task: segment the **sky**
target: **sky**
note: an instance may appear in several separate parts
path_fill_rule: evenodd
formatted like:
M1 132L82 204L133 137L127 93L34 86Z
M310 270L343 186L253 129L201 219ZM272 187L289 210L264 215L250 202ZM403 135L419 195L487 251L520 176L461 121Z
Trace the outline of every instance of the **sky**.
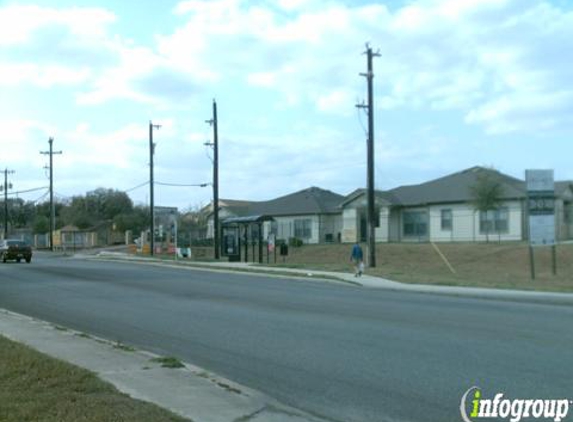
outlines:
M149 204L149 121L162 126L153 132L155 147L155 204L186 209L208 204L212 197L212 186L172 186L168 184L195 185L212 182L212 149L204 144L213 140L212 128L205 122L212 117L212 100L217 101L220 157L220 197L228 199L267 200L315 185L344 195L366 186L366 114L355 106L366 99L366 67L365 44L381 55L374 59L375 187L380 190L420 183L477 165L488 166L523 179L525 169L554 169L556 180L573 180L573 3L568 0L451 0L328 1L306 0L201 0L179 1L123 0L33 0L29 2L0 1L0 169L11 170L12 194L30 201L46 201L47 161L48 138L54 139L54 173L56 199L64 200L101 187L127 191L136 204Z

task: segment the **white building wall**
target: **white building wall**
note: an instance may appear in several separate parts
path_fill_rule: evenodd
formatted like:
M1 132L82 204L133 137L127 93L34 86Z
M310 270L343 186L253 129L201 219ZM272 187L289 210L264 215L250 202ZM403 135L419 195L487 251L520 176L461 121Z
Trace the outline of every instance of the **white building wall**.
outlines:
M319 229L319 215L302 215L300 216L294 216L274 217L277 225L277 239L282 239L286 241L295 236L295 220L303 220L307 219L311 220L311 237L307 239L302 239L305 244L314 244L319 243L320 234Z
M429 220L430 240L439 242L442 241L473 241L475 231L479 229L479 213L477 217L474 209L466 204L450 204L446 205L434 205L429 207ZM441 225L441 218L442 210L450 209L452 212L452 230L442 230ZM476 216L477 218L477 227L476 224Z
M339 234L341 235L342 229L342 213L336 214L322 215L319 217L320 225L320 234L319 238L321 243L326 242L326 235L332 235L332 241L337 243Z
M464 241L486 241L488 236L484 233L480 233L480 213L476 211L470 204L457 204L453 205L434 205L430 207L429 216L430 240L437 242ZM514 241L518 241L523 239L523 216L522 205L520 201L507 201L502 206L507 207L509 216L508 228L508 232L504 233L491 232L489 235L489 240ZM453 218L451 231L441 229L441 209L451 209Z
M342 215L342 233L341 238L343 243L352 243L358 240L359 232L359 223L358 212L356 208L344 208Z
M379 226L375 230L375 238L377 242L388 242L389 238L389 227L390 211L388 207L381 207L379 214Z
M212 213L208 218L207 222L207 226L206 239L213 239L214 237L214 217ZM220 224L225 219L231 217L236 217L236 215L231 213L226 209L222 207L219 211L219 220Z

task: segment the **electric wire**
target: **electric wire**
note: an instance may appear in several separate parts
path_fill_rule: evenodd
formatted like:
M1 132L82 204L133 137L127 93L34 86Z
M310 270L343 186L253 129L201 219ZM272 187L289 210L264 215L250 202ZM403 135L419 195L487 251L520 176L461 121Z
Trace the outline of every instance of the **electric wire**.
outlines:
M45 189L48 189L48 187L37 187L39 188L35 188L26 190L10 192L9 190L8 194L9 196L12 195L16 195L24 193L28 193L37 191Z
M135 190L145 186L148 185L149 185L149 181L147 181L145 182L140 184L129 189L123 191L123 192L128 193Z
M156 182L154 183L161 186L176 187L205 187L211 185L211 183L190 184L184 184L168 183L160 182Z

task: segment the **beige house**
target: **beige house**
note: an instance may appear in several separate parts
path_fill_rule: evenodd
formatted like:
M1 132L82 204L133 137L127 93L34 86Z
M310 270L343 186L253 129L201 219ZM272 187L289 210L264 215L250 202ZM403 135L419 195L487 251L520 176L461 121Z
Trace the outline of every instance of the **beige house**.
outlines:
M236 217L245 217L261 215L271 216L274 221L266 221L263 226L263 239L272 233L279 239L287 241L292 238L296 238L307 244L327 243L338 241L340 237L342 226L340 203L344 200L344 196L318 187L311 187L303 190L267 201L220 200L220 209L219 216L222 222L227 218ZM209 208L207 238L214 238L212 207Z
M433 180L415 185L403 186L375 193L376 221L375 233L377 242L470 242L491 240L502 241L516 241L527 240L529 230L528 226L527 193L524 181L485 167L473 167ZM365 241L367 232L367 217L366 189L358 189L345 197L327 190L313 187L268 201L220 200L220 218L266 215L273 217L274 221L264 223L264 237L273 232L278 239L299 238L306 244ZM555 211L557 240L573 239L573 181L555 182ZM487 174L502 186L501 206L496 211L479 212L474 209L471 187L475 185L479 175ZM209 208L207 238L213 238L212 208Z
M382 192L375 192L377 225L375 232L377 242L414 242L433 241L437 242L498 240L503 241L516 241L528 239L527 194L524 181L487 168L475 167L437 179L416 185L404 186ZM364 241L366 237L366 190L360 189L349 195L342 203L342 242ZM573 182L556 182L555 188L556 220L556 233L559 240L573 239ZM503 190L501 206L496 211L477 212L472 204L471 187L476 184L478 175L486 173L501 184Z

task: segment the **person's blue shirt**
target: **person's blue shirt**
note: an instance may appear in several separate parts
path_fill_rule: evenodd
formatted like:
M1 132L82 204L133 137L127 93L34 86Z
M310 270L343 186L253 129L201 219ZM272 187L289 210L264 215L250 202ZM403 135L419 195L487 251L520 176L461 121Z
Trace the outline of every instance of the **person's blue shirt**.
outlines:
M361 247L357 244L355 244L352 249L351 257L353 260L357 260L361 261L363 258L363 252Z

